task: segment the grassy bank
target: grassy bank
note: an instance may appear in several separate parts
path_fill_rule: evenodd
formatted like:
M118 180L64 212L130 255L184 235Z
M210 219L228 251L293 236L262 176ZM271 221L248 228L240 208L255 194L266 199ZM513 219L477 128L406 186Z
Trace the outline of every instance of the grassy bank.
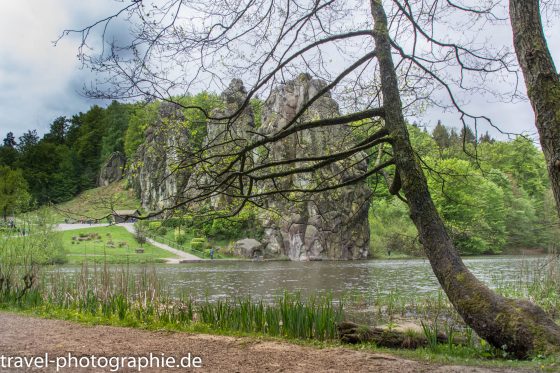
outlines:
M126 188L126 180L103 187L99 187L85 191L70 201L53 206L49 208L57 222L61 223L67 220L90 220L103 219L111 214L112 210L132 210L140 208L140 202L135 196L134 191Z
M297 332L296 323L284 329L285 333L276 335L264 330L258 331L247 331L243 329L242 314L242 303L235 307L239 317L228 323L228 327L222 326L196 319L196 309L204 305L193 306L193 320L190 319L189 309L180 312L177 306L174 311L166 311L154 312L151 316L132 313L127 309L118 305L120 301L116 301L113 314L93 313L74 308L66 308L49 305L7 305L3 302L0 310L34 316L64 320L91 325L103 325L140 328L145 330L196 333L242 337L257 340L285 341L295 344L320 348L342 347L355 350L377 352L392 354L411 359L440 364L450 364L455 365L518 368L530 371L556 372L560 366L560 357L536 357L530 360L522 361L511 359L484 343L479 341L470 345L453 345L443 344L410 350L383 348L371 343L366 343L355 345L342 344L335 338L316 339L290 335L288 331ZM270 314L282 314L282 308L277 304L269 309ZM224 305L212 307L212 312L217 314L219 310L224 310ZM289 307L292 312L298 312L292 303ZM237 327L232 327L235 321ZM281 330L280 323L277 329Z
M62 232L61 242L69 263L74 264L80 264L85 260L98 263L131 263L164 262L166 258L175 258L175 255L165 250L156 247L148 243L144 243L141 247L136 241L133 235L124 228L116 226L109 226L66 231ZM140 249L144 252L136 252Z
M197 301L187 293L171 298L164 284L159 283L155 267L147 265L139 273L130 273L125 266L84 266L80 273L68 274L54 272L47 275L36 274L34 282L29 288L20 279L33 270L22 268L12 275L13 288L2 288L0 295L0 308L45 317L71 320L91 324L102 324L165 330L248 336L254 338L279 338L302 344L321 346L338 346L336 324L342 320L362 320L369 325L384 325L390 331L408 320L423 325L425 337L440 331L450 336L448 343L441 344L431 343L426 347L411 351L380 348L372 344L361 344L350 348L396 353L405 357L443 363L522 367L534 370L555 371L560 365L557 357L536 357L531 361L520 362L512 360L501 351L491 347L465 326L441 293L423 297L407 297L392 294L388 296L367 298L350 295L341 300L327 296L303 299L299 294L284 294L267 303L257 299L241 298L216 301L203 300ZM525 275L532 279L528 284L517 282L504 283L499 291L525 295L542 306L550 315L557 315L559 304L548 295L560 288L557 263L551 261L548 267L527 269Z

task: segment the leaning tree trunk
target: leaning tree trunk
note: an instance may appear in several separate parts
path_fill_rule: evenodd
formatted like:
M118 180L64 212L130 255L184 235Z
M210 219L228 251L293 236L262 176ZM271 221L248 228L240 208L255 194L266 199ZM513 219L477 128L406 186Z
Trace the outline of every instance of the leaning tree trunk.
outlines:
M510 13L515 50L524 75L528 95L536 117L536 126L538 130L541 144L545 158L559 217L560 215L560 78L556 70L544 36L539 7L539 0L510 0Z
M492 291L475 277L465 266L449 236L431 198L425 177L411 145L403 115L397 77L391 55L391 47L386 15L381 0L370 0L372 15L374 22L374 36L381 80L381 86L385 111L385 123L393 140L393 150L396 166L400 173L402 189L408 201L411 217L416 226L427 257L438 280L450 301L467 324L474 329L476 333L494 346L501 348L520 358L524 358L536 352L550 353L560 351L560 328L546 315L542 309L527 301L507 299Z

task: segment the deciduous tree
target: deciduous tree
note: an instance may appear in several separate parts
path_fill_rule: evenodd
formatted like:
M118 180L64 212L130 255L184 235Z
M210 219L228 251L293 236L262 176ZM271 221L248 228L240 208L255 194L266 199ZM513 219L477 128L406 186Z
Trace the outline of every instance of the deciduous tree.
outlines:
M419 156L411 144L404 114L418 103L443 105L432 93L438 89L446 94L448 107L453 107L462 115L464 143L477 141L474 133L467 139L469 122L475 127L487 117L469 114L458 101L454 90L475 84L465 76L480 77L499 71L510 72L511 53L476 48L471 44L450 40L436 30L459 13L475 24L496 16L485 6L465 7L450 1L402 0L365 2L320 0L304 4L289 0L282 4L267 0L251 0L232 2L227 0L191 2L173 0L151 7L138 0L128 4L119 12L91 26L78 30L86 40L96 25L107 31L107 24L124 15L131 22L139 21L131 45L112 45L109 52L89 56L86 46L80 50L83 61L107 77L89 95L106 98L146 96L170 101L170 92L215 82L218 86L225 77L246 77L250 86L243 103L225 116L216 117L198 107L207 118L224 122L227 135L211 139L200 148L187 150L180 165L188 169L202 168L204 176L194 183L188 197L175 207L188 206L225 193L233 202L230 214L237 214L247 203L262 206L264 200L275 194L298 201L311 193L337 189L387 171L392 172L390 191L405 201L435 275L452 303L468 325L493 345L522 358L532 353L558 351L560 344L560 328L538 307L527 301L507 299L495 293L477 279L464 265L431 198ZM290 114L275 132L236 142L234 129L236 120L244 115L251 99L303 69L327 82L323 88L314 93L298 111ZM311 129L349 124L364 120L371 128L344 149L330 148L314 158L287 157L273 160L265 157L256 166L251 160L254 154L266 154L275 142ZM343 116L324 119L305 118L305 111L319 98L332 90L342 103ZM337 162L344 168L343 161L356 158L369 164L367 170L340 183L321 178L321 169ZM299 187L278 181L300 173L311 174L316 181ZM377 147L380 151L363 151ZM370 160L379 154L377 161Z

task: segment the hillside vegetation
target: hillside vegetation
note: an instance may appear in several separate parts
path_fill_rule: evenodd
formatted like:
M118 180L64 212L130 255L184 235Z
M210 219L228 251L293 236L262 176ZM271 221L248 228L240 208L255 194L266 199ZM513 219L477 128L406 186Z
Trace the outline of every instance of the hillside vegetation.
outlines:
M409 125L410 137L423 166L434 201L448 229L461 253L469 255L490 254L528 250L550 252L556 250L560 235L543 155L530 139L520 136L504 141L495 140L487 132L480 137L467 127L459 130L439 123L430 131ZM35 131L29 131L17 140L8 132L0 149L0 208L4 218L45 205L52 205L58 221L100 219L106 217L112 210L140 208L140 203L123 182L100 188L95 188L101 164L115 151L123 152L130 160L145 138L145 131L155 120L161 102L123 104L115 101L105 109L94 105L88 112L77 114L71 118L58 118L50 125L50 131L40 138ZM409 219L406 204L389 194L383 175L373 175L368 181L373 193L369 218L371 230L371 250L374 256L393 256L397 253L421 255L416 229ZM243 237L245 231L259 231L258 227L250 226L251 221L244 218L232 229L229 221L200 222L190 213L175 212L180 222L187 222L193 236L205 235L210 240L226 242ZM181 124L190 134L194 143L199 144L206 135L206 123L199 111L184 109L185 122ZM219 104L216 94L203 93L178 99L185 105L199 105L209 112ZM355 130L355 136L368 136ZM254 101L252 106L259 107L259 102Z
M92 220L103 220L115 210L132 210L140 208L140 202L135 196L134 192L130 189L126 189L126 181L122 181L108 186L94 188L83 192L73 199L69 201L54 205L51 208L58 222L69 221Z

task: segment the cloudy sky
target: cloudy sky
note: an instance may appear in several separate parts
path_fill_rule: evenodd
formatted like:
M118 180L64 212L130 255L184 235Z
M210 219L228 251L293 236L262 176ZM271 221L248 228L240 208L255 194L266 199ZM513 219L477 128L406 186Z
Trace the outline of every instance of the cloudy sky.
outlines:
M69 116L74 113L87 110L94 102L82 96L80 92L83 84L92 81L92 75L88 71L80 70L80 65L76 57L78 43L76 39L66 38L55 48L52 42L57 39L63 29L84 25L107 13L116 4L109 0L39 0L19 0L17 1L3 1L0 16L0 138L4 138L6 132L12 131L18 136L29 129L37 129L39 133L44 133L54 118L63 115Z
M90 71L82 70L76 57L78 41L76 38L66 38L54 48L52 41L57 39L63 29L84 26L107 15L122 3L110 0L18 0L16 1L3 1L0 17L0 141L8 131L12 131L18 136L29 129L37 129L40 134L44 133L52 121L59 116L69 116L80 111L85 111L94 103L105 104L82 97L81 88L94 80ZM517 132L525 131L533 132L533 115L529 104L525 102L508 105L471 98L469 108L474 112L488 114L499 124ZM549 45L558 66L560 62L560 21L548 28ZM447 124L458 125L457 115L430 109L421 122L432 125L440 117ZM511 44L510 30L505 27L503 31L504 44Z

